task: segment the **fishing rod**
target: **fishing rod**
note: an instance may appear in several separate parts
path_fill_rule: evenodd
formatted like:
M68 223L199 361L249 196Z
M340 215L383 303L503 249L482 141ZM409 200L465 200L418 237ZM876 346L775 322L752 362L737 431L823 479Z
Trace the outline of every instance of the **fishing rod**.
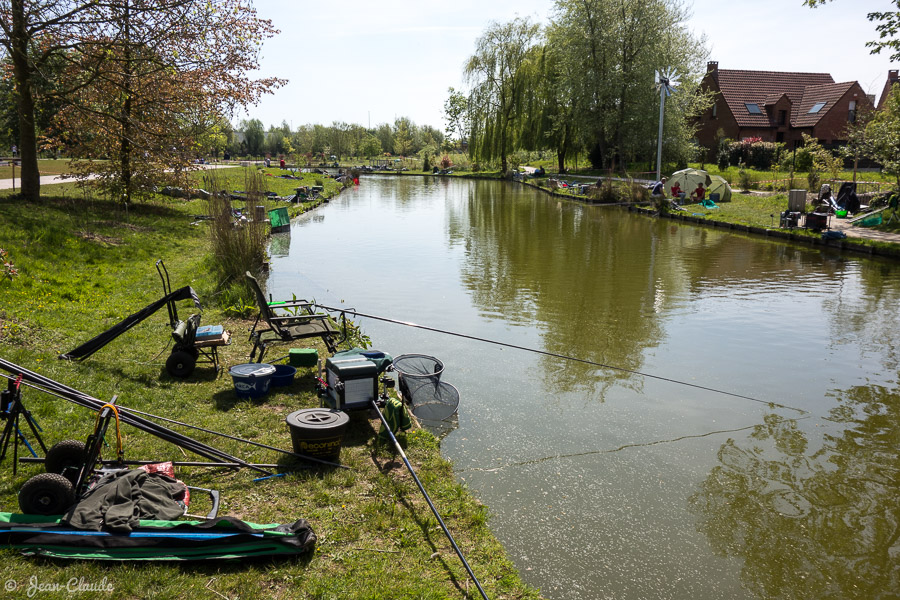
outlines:
M313 305L328 311L338 312L429 331L520 350L608 369L685 386L706 391L795 411L802 414L807 414L805 410L728 391L630 369L566 355L476 336L437 328L406 321L359 312L352 309L326 306L318 303Z
M370 402L372 408L374 408L401 458L425 499L455 551L480 593L484 600L489 600L487 595L448 529L418 477L412 467L408 459L385 418L378 407L376 402L373 398Z
M322 464L328 466L350 469L350 467L303 454L298 453L271 446L261 443L208 429L171 419L137 410L123 405L117 404L120 414L137 414L197 430L229 439L279 452L292 457ZM64 396L50 391L35 385L26 383L26 385L62 399L69 399ZM9 376L0 374L0 376L9 378Z
M112 466L123 464L129 466L138 466L159 464L163 462L169 462L176 467L205 467L228 468L234 468L242 466L240 463L230 462L179 461L141 460L127 460L123 461L113 460L99 460L100 464ZM44 463L46 459L38 457L19 457L19 463ZM250 463L261 468L281 468L282 465L271 463Z
M182 426L252 445L279 452L289 456L318 463L329 466L352 470L349 466L344 465L328 461L307 455L289 451L250 440L233 436L175 420L129 408L126 408L127 411Z
M212 460L218 459L229 462L234 462L266 475L272 475L269 471L253 466L248 462L200 442L182 434L126 412L120 412L121 421L185 449L193 452ZM60 397L83 407L93 410L100 410L105 403L79 391L59 383L0 358L0 367L5 369L12 373L22 374L23 383L35 384L29 386L48 392L52 389Z

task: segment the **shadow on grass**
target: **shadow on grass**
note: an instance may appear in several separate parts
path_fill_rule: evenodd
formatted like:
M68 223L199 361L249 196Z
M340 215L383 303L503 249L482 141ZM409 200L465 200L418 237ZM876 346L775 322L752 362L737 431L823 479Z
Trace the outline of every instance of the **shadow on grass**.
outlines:
M450 565L441 552L432 536L434 528L428 517L429 512L425 512L425 517L420 516L423 511L418 511L407 496L405 490L392 478L391 483L395 496L410 514L413 520L421 531L426 543L432 551L432 555L439 561L453 585L464 597L468 597L468 592L463 582L458 579ZM376 444L371 455L373 463L383 475L390 477L393 471L399 470L404 476L407 472L405 465L391 442L386 444ZM390 459L379 457L378 446L394 453ZM416 488L415 493L422 493ZM402 447L402 441L398 440Z

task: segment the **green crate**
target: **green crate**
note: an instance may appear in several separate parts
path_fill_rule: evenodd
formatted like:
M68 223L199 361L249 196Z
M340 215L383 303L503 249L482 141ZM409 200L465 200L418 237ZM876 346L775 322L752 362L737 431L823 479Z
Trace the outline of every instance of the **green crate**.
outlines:
M316 349L312 348L296 348L289 351L289 365L296 367L313 367L317 365L318 359L318 354Z

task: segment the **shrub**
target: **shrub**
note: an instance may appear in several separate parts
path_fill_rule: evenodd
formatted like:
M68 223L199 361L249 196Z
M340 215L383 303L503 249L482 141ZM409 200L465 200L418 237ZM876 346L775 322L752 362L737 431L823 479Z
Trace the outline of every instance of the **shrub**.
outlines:
M453 166L453 164L449 156L445 154L445 155L442 156L441 161L441 167L444 169L448 169Z
M218 192L210 195L207 201L207 213L210 218L210 232L212 255L211 265L216 277L218 287L223 290L231 288L241 297L252 298L252 294L245 282L244 273L248 271L255 275L259 275L266 260L266 249L268 229L266 221L235 221L230 196L224 192ZM248 175L245 187L248 198L265 196L264 180L255 173ZM211 171L205 176L212 190L222 190L226 184L216 180L216 171ZM236 303L233 293L227 302L232 305Z
M744 163L740 163L739 166L738 178L740 187L742 191L749 191L751 187L751 179L750 174L746 171Z
M768 170L778 161L784 151L784 144L775 142L765 142L758 138L747 138L741 141L730 141L720 147L717 159L718 166L723 170L732 165L742 164L760 170Z

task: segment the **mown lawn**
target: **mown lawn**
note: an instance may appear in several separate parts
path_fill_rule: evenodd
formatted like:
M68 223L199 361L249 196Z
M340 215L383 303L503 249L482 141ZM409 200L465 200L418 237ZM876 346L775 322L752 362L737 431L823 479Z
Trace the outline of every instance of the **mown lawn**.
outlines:
M292 442L284 419L291 411L318 406L313 369L300 369L293 384L254 401L237 399L227 371L221 375L202 363L187 380L172 379L163 367L170 350L171 331L164 308L83 362L60 361L57 357L161 297L163 288L153 264L163 258L175 287L192 285L204 303L202 324L222 323L233 335L233 343L219 352L225 366L247 362L250 346L246 335L253 322L228 318L217 304L217 285L211 278L205 225L194 218L204 212L204 201L161 198L124 207L87 197L76 186L44 188L56 196L29 204L7 194L0 196L0 244L19 274L0 281L0 357L106 401L117 395L121 405L289 450ZM171 564L74 562L26 558L11 550L0 551L5 580L19 585L12 597L24 597L29 581L64 585L73 578L98 584L105 578L114 588L110 598L463 598L479 596L407 471L391 448L376 445L377 417L355 412L345 438L339 461L351 469L311 468L256 483L257 472L180 466L176 474L190 485L219 489L223 497L220 513L259 523L285 523L306 517L319 538L314 554L293 559ZM489 511L454 480L451 465L441 458L437 440L427 432L415 431L400 436L416 470L477 576L492 598L538 598L538 593L524 584L487 526ZM88 410L29 388L22 398L42 428L48 446L65 439L86 439L96 416ZM127 459L203 460L146 433L123 426ZM293 465L282 454L181 427L181 432L249 461ZM38 464L21 465L14 476L9 456L0 465L0 511L18 512L16 492L29 477L42 471ZM298 182L266 177L278 195L291 193ZM193 311L190 302L178 304L182 319ZM239 169L229 174L239 190ZM205 512L203 502L191 512Z

